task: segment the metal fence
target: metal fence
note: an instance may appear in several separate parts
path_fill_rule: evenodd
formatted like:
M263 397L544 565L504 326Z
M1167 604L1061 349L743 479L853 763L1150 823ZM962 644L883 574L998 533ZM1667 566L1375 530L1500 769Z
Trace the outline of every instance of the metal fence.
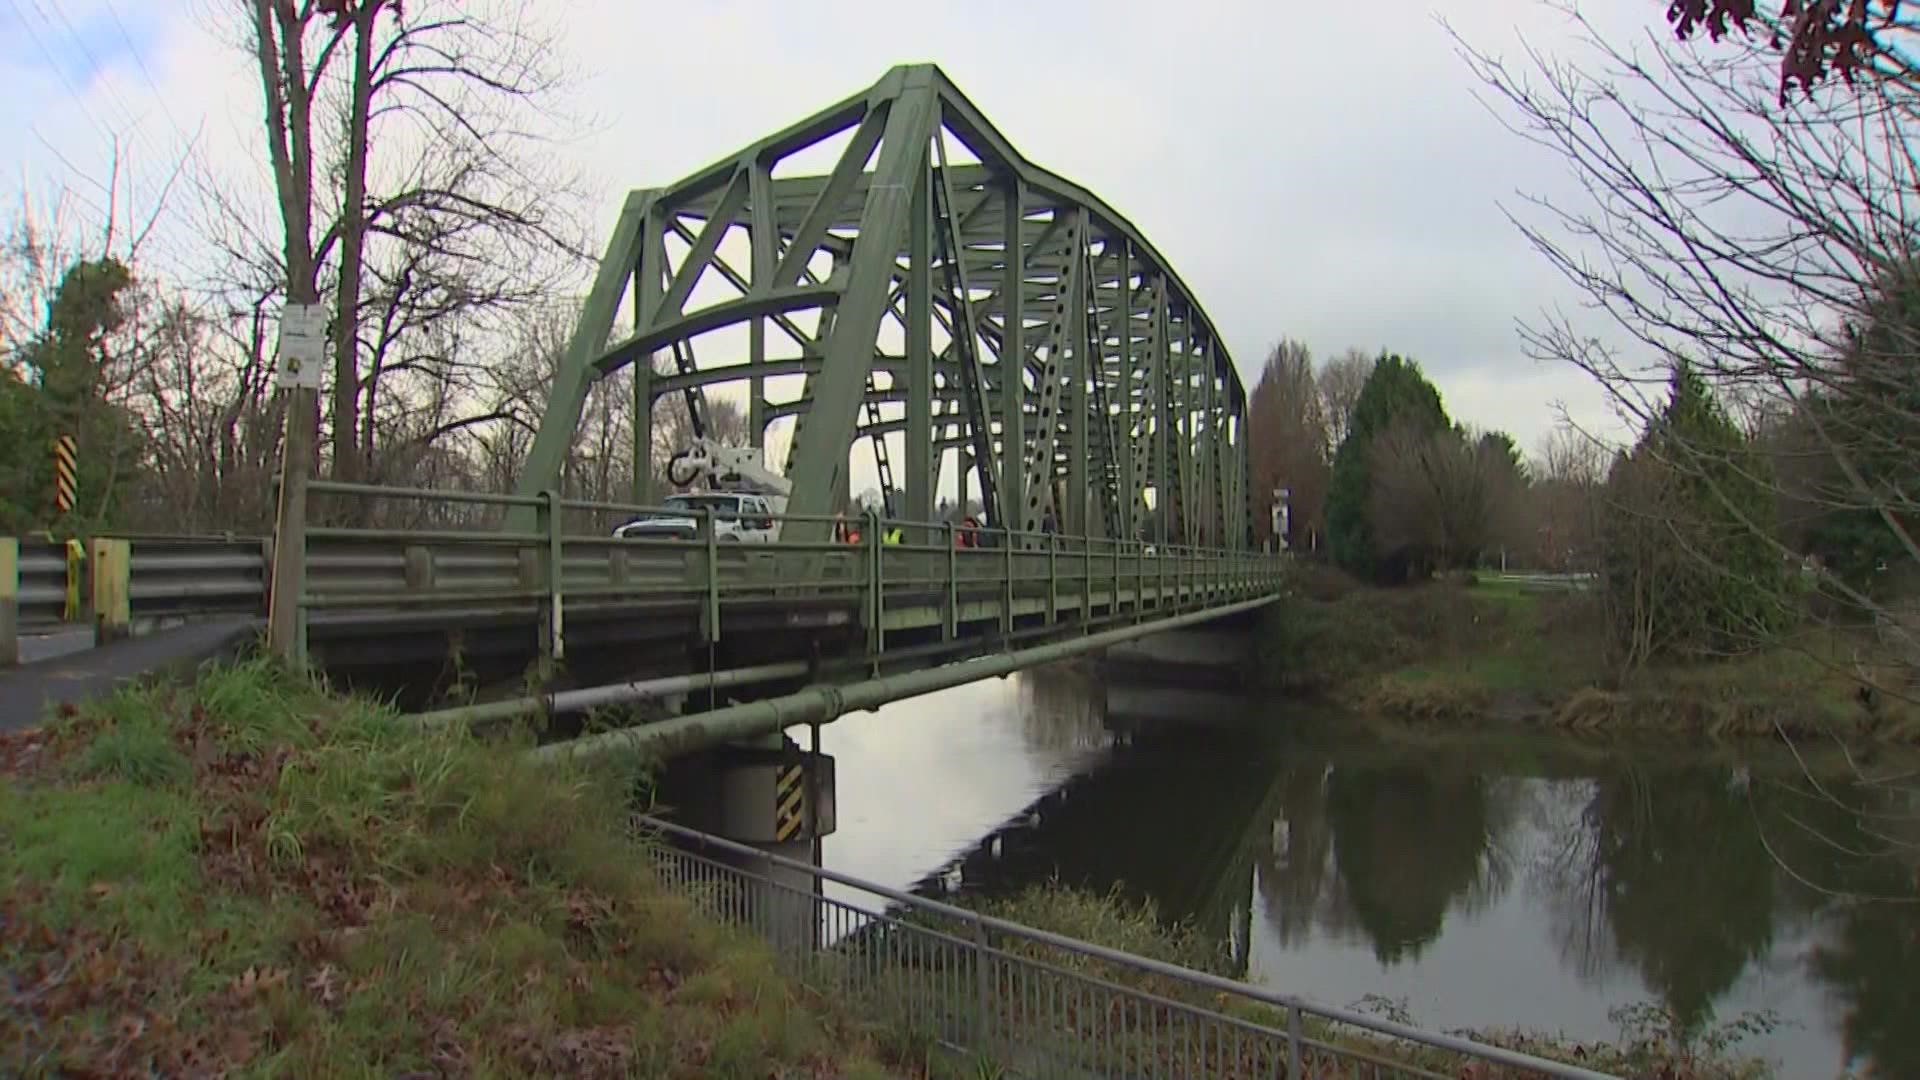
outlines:
M786 974L903 1039L979 1057L1014 1076L1218 1078L1235 1077L1545 1077L1605 1080L1605 1074L1341 1009L1026 927L772 855L650 817L637 823L661 881L683 893L709 918L752 931L768 943Z

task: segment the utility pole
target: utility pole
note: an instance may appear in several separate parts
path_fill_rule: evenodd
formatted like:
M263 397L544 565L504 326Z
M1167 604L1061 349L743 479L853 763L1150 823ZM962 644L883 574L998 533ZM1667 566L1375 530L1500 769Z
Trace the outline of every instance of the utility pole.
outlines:
M318 395L326 342L325 307L314 300L310 283L304 288L299 280L290 281L290 298L282 310L276 382L287 396L286 423L274 543L269 615L269 645L282 659L297 660L303 655L298 610L299 595L304 589L305 534L308 498L307 491L318 434ZM293 290L309 293L296 303Z

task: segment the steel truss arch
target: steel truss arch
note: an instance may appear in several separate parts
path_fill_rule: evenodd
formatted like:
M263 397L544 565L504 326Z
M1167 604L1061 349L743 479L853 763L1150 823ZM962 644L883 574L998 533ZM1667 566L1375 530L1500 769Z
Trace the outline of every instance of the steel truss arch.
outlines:
M591 383L630 366L635 374L635 456L650 450L653 404L662 396L745 386L751 440L764 447L769 424L793 418L787 466L794 515L830 515L846 496L853 445L870 441L881 477L901 480L903 519L930 520L942 492L983 499L994 526L1237 547L1247 542L1246 392L1224 344L1192 291L1143 232L1093 193L1028 161L934 65L897 66L867 90L667 186L629 193L555 380L518 489L528 495L556 486ZM787 176L797 154L838 152L824 174ZM741 360L715 364L708 342L730 336ZM651 501L648 461L635 460L636 501ZM768 380L799 381L799 393L772 401ZM680 357L673 371L655 369L660 355Z

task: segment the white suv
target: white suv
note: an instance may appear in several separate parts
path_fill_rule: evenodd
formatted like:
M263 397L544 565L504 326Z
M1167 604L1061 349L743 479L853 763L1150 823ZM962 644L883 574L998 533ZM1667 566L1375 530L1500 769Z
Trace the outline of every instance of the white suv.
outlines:
M614 532L614 537L637 539L697 539L702 511L711 511L716 541L724 542L770 543L777 530L771 507L765 498L759 495L724 492L702 492L673 495L664 500L662 512L646 515L618 527Z

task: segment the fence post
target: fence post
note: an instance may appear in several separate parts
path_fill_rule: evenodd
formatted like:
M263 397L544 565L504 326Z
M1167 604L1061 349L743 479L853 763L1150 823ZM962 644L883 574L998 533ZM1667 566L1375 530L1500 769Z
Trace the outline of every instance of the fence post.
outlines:
M95 644L100 645L127 637L131 631L130 602L130 542L126 540L96 539L92 541L91 565L92 605L95 621Z
M1090 534L1081 536L1079 541L1082 549L1081 598L1081 613L1080 620L1083 630L1091 618L1092 550L1092 539Z
M1302 1037L1300 1008L1292 1005L1289 1009L1288 1020L1288 1079L1292 1080L1301 1076L1302 1061L1301 1041Z
M863 537L869 549L869 609L871 650L873 674L877 677L879 656L884 650L884 633L882 622L884 610L883 593L883 538L881 534L882 521L880 513L874 507L867 507L863 513Z
M1057 621L1058 603L1057 546L1057 535L1049 532L1046 536L1048 561L1048 601L1046 615L1047 624L1052 625Z
M946 546L947 578L946 616L943 630L943 640L950 641L957 639L958 620L956 531L954 522L950 520L945 523L944 536Z
M0 537L0 669L19 664L19 644L18 639L19 617L18 611L19 577L18 540L13 537Z
M703 566L704 580L701 628L703 642L710 644L717 642L720 628L719 591L719 580L717 567L718 541L713 508L702 507L699 527L704 545Z
M1017 542L1017 534L1011 529L1003 531L1004 571L1001 619L1000 620L1001 630L1004 635L1012 635L1014 623L1014 572L1015 566L1014 547Z
M543 608L544 615L540 646L542 679L551 679L556 672L557 665L565 660L563 597L564 573L563 550L563 509L558 492L546 490L541 492L536 512L537 525L545 538L542 582L545 593Z
M975 1036L976 1050L983 1054L991 1054L993 1045L993 1035L991 1027L991 955L983 922L976 915L971 924L974 948L977 998L976 1006L977 1016Z

